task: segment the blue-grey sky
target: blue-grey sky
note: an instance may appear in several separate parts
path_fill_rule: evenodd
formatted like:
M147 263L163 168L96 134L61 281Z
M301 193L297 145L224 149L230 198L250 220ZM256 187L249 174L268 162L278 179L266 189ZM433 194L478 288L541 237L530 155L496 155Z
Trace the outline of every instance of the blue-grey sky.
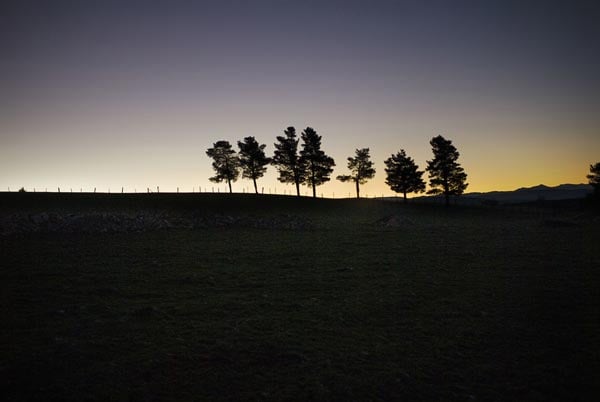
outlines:
M221 138L233 142L253 134L272 153L274 140L287 126L314 127L323 137L323 149L337 161L334 176L346 173L346 159L356 148L369 147L379 173L365 188L363 194L391 194L385 183L383 160L403 148L423 168L431 155L429 140L439 133L452 140L462 154L460 159L469 177L470 191L516 188L529 185L584 181L589 164L600 160L600 7L593 1L89 1L25 1L3 2L0 14L0 186L35 188L111 189L142 190L159 185L164 190L218 187L207 180L212 174L206 148ZM318 190L326 195L347 196L353 186L333 180ZM293 189L277 182L275 169L271 168L259 185L280 192ZM247 180L234 183L236 192L252 186Z

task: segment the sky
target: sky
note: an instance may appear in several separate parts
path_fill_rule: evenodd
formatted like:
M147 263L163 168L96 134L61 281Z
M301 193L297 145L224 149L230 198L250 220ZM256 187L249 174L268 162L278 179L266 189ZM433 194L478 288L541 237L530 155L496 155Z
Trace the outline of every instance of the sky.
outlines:
M452 141L460 153L459 161L468 175L468 192L513 189L540 184L585 183L590 164L600 161L600 7L596 1L353 1L226 1L118 1L8 0L0 4L0 191L24 187L30 191L69 191L142 191L159 186L162 191L224 191L227 185L210 183L211 161L204 152L218 140L238 141L249 135L266 144L270 155L276 138L287 126L295 126L298 132L310 125L323 137L322 149L337 161L331 182L317 188L318 195L341 197L353 195L353 184L336 181L335 176L348 173L346 158L357 148L369 147L378 174L360 192L369 196L393 195L385 183L384 159L403 148L423 170L432 156L429 140L439 134ZM266 192L289 193L294 187L277 182L277 171L271 167L257 185ZM239 179L233 186L235 192L250 191L252 181Z

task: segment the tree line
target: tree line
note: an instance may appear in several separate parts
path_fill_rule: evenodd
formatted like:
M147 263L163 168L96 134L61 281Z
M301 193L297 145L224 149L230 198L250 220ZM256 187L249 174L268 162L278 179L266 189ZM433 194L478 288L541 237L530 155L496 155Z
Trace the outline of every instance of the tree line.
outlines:
M216 174L208 180L216 183L227 182L231 194L233 183L240 177L252 180L255 192L258 193L257 180L263 177L269 165L273 165L278 171L278 182L295 185L297 196L300 196L300 186L305 185L312 188L312 196L316 197L316 187L329 181L336 162L321 149L321 137L312 127L306 127L298 139L295 127L291 126L284 130L284 135L276 137L273 156L269 158L265 153L266 144L259 144L253 135L237 142L238 151L234 150L231 144L224 140L217 141L205 153L213 159L212 166ZM430 140L434 158L427 162L426 170L429 175L429 187L428 194L443 195L448 206L451 195L461 195L467 187L467 175L458 162L459 153L450 141L439 135ZM385 160L386 183L392 191L402 194L406 203L407 194L425 192L424 171L420 171L418 165L402 149ZM347 164L350 174L336 176L336 180L355 183L356 197L360 199L360 186L375 176L376 171L371 160L368 148L355 149L355 155L347 158Z

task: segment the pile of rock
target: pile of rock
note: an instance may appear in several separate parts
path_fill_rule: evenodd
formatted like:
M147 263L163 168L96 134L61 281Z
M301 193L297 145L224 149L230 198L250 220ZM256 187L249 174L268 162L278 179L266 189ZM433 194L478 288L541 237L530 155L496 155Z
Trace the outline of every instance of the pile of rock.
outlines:
M237 227L263 229L285 229L289 230L304 229L308 229L312 227L311 223L307 220L293 215L278 215L265 217L247 216L240 216L236 217L227 215L211 215L199 217L193 221L197 226L204 227Z
M407 217L396 215L390 215L377 220L376 224L383 227L388 228L404 228L412 226L415 222L411 219Z
M281 229L288 230L309 229L313 225L306 219L292 215L277 215L264 217L244 216L234 216L218 214L189 213L185 214L162 211L145 211L137 213L115 212L87 212L73 213L53 212L0 214L0 235L6 236L15 234L36 233L112 233L170 229L234 228Z

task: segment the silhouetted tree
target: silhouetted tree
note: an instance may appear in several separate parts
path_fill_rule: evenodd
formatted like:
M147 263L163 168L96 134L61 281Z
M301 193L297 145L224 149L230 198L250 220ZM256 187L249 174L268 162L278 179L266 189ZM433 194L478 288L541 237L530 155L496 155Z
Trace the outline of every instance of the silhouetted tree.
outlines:
M303 141L302 148L300 152L300 160L302 165L306 166L306 184L312 187L313 197L316 197L316 186L320 185L330 180L329 175L333 172L334 160L321 150L321 138L313 128L307 127L301 135Z
M232 193L231 181L236 181L239 176L240 162L237 154L228 141L221 140L213 144L213 148L209 148L206 153L209 157L213 158L212 166L216 173L214 177L208 178L212 182L219 183L225 181L228 183L230 193Z
M594 193L596 196L600 196L600 162L597 163L593 165L590 165L590 174L586 176L589 180L589 184L594 188Z
M243 142L238 140L239 154L239 161L242 172L242 177L245 178L252 179L253 181L255 191L258 195L258 192L256 180L264 175L267 169L267 165L271 162L270 158L266 157L264 150L266 146L265 144L259 144L254 137L250 136L251 137L245 137Z
M355 157L348 157L348 167L352 173L351 175L338 175L336 179L343 182L354 181L356 188L356 197L360 199L360 184L365 184L367 180L373 178L376 172L376 171L373 167L373 163L370 159L369 148L355 149Z
M450 195L461 195L468 186L466 182L467 176L463 169L457 161L459 153L450 140L447 140L439 134L430 141L434 157L431 161L427 161L427 169L430 179L429 181L430 189L427 194L443 194L445 197L445 204L449 207L449 199Z
M284 132L285 136L276 136L277 141L274 145L275 149L273 158L271 163L275 166L279 173L278 180L283 183L294 183L297 191L297 196L300 196L300 185L305 182L306 174L306 169L302 162L298 153L298 145L299 141L296 136L296 132L294 127L290 126Z
M420 193L425 191L425 183L422 178L424 171L419 171L417 166L412 158L406 155L405 150L401 149L398 153L385 160L386 169L385 170L387 175L386 179L386 183L394 192L403 194L405 204L407 201L407 193Z

